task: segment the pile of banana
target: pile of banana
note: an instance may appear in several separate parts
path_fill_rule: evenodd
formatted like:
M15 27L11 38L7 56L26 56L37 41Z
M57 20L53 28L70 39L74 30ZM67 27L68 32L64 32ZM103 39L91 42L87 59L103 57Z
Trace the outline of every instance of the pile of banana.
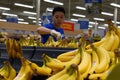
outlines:
M4 61L4 63L2 67L0 69L0 80L13 80L14 79L16 75L16 71L12 66L9 61Z

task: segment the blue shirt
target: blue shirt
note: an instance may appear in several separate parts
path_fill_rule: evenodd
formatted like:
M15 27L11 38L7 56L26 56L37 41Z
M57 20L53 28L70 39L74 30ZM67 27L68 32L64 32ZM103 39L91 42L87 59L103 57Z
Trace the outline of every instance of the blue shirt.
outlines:
M43 26L45 27L52 30L56 30L56 31L61 33L63 39L64 37L64 30L62 28L56 29L58 28L54 28L56 27L52 24L54 23L50 23ZM45 35L41 35L42 42L45 43L48 39L50 35L51 34L47 34ZM53 36L52 36L55 41L57 41L57 39Z

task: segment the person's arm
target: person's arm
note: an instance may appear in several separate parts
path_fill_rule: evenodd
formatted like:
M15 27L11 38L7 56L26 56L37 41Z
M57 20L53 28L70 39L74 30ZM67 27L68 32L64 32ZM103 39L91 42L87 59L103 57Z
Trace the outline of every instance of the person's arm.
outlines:
M43 27L39 27L38 29L37 27L37 32L42 35L48 34L52 34L51 35L56 37L57 39L61 39L62 38L61 35L62 37L61 33L54 30Z
M41 26L42 27L38 27L37 30L37 32L40 34L50 34L51 33L51 29L46 28Z

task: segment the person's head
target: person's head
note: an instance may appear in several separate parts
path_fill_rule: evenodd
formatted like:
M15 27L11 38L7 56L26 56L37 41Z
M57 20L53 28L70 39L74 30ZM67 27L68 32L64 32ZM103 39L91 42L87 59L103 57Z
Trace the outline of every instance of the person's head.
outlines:
M55 6L52 12L52 18L53 22L56 27L60 27L64 20L65 16L65 11L63 7L57 6L56 8Z

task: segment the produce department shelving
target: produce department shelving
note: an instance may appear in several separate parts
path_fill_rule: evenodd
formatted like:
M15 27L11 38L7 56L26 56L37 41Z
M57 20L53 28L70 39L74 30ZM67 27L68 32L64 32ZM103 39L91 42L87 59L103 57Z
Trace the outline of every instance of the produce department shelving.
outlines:
M44 53L53 58L55 58L60 54L68 51L75 50L75 48L64 48L50 47L43 47L29 46L24 46L22 47L23 55L23 56L31 61L37 63L40 67L42 64L42 60L41 55ZM6 45L4 44L0 44L0 54L1 52L0 61L0 68L2 66L4 61L10 61L11 65L14 67L17 72L18 72L21 66L21 63L19 59L9 59L8 56L6 49ZM46 80L44 79L47 77L43 76L34 75L32 80Z

